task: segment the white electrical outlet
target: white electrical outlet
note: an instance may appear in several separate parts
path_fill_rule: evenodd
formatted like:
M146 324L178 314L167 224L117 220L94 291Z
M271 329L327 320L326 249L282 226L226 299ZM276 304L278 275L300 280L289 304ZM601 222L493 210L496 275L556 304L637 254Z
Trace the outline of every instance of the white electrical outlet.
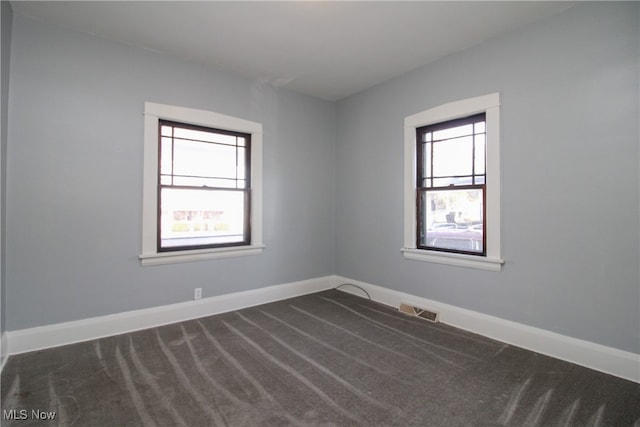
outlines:
M194 291L194 300L198 300L202 298L202 288L195 288Z

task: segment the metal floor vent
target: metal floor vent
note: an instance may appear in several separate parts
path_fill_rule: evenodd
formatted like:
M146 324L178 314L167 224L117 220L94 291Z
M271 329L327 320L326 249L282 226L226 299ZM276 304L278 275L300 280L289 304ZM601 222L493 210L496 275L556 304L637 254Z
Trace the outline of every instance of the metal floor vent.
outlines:
M401 303L399 307L399 311L409 315L418 317L431 322L438 322L439 314L438 312L417 307L413 306L403 303Z

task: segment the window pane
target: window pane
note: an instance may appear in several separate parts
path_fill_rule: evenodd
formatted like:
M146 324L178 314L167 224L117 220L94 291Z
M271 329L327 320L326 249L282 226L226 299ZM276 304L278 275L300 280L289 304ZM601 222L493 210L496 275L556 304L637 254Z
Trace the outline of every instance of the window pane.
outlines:
M433 139L436 141L440 140L456 138L473 134L473 124L467 124L465 125L459 126L445 129L433 132Z
M245 191L226 191L161 188L160 248L165 248L236 243L246 242L244 216Z
M455 185L455 178L434 178L433 181L433 186L436 187L447 187L451 185Z
M213 187L226 188L243 188L236 185L236 180L234 179L217 178L201 177L192 177L174 176L173 180L172 185L179 186Z
M440 142L433 143L433 175L437 176L472 175L472 169L473 138L468 136L467 137L457 138Z
M236 145L236 136L223 134L212 131L203 131L185 128L175 127L174 130L174 137L192 140L209 142L213 142L231 145Z
M172 138L161 137L161 174L166 175L170 175L172 172Z
M475 140L475 166L474 164L476 174L485 174L485 135L483 134L481 135L476 135Z
M431 143L424 143L426 144L422 144L423 150L422 156L423 162L422 170L423 172L423 177L430 177L432 176L431 165Z
M238 179L237 184L237 188L245 188L246 181L244 180L245 176L245 155L246 149L240 146L237 150L237 177Z
M180 175L195 176L199 177L236 178L236 150L235 146L196 142L175 139L174 150L174 175Z
M483 254L483 188L455 190L426 190L420 193L420 204L419 208L421 217L419 235L419 242L420 246L433 249Z
M473 185L472 176L465 176L461 177L433 178L433 187L439 187L460 186L464 186ZM478 177L476 177L476 185L477 183Z
M164 136L172 136L172 128L173 127L164 125L162 126L161 127L161 135Z

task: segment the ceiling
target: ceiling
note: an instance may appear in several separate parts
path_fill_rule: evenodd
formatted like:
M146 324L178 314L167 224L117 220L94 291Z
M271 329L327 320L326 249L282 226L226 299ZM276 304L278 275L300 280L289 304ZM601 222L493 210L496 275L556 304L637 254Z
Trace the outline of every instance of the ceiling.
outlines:
M229 2L209 1L194 2L176 1L89 1L75 2L45 1L41 2L12 1L14 12L44 22L92 34L126 44L160 52L235 73L322 99L333 101L349 96L450 54L469 48L491 38L568 9L576 2L526 1L497 2L467 1L352 1Z

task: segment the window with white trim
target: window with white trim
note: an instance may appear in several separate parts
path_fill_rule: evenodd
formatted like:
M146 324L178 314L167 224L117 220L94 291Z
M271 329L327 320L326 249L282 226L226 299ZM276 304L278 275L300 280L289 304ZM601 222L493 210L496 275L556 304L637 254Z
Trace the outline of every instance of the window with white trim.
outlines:
M408 259L499 271L503 263L500 247L500 168L499 145L499 94L494 94L448 103L405 118L405 233L403 255Z
M261 214L261 170L262 124L213 112L146 102L145 108L143 227L141 263L150 265L234 256L258 254L262 251Z
M159 252L245 245L250 244L251 170L250 165L251 135L163 120L159 120L159 148L158 221L159 227L157 248Z

